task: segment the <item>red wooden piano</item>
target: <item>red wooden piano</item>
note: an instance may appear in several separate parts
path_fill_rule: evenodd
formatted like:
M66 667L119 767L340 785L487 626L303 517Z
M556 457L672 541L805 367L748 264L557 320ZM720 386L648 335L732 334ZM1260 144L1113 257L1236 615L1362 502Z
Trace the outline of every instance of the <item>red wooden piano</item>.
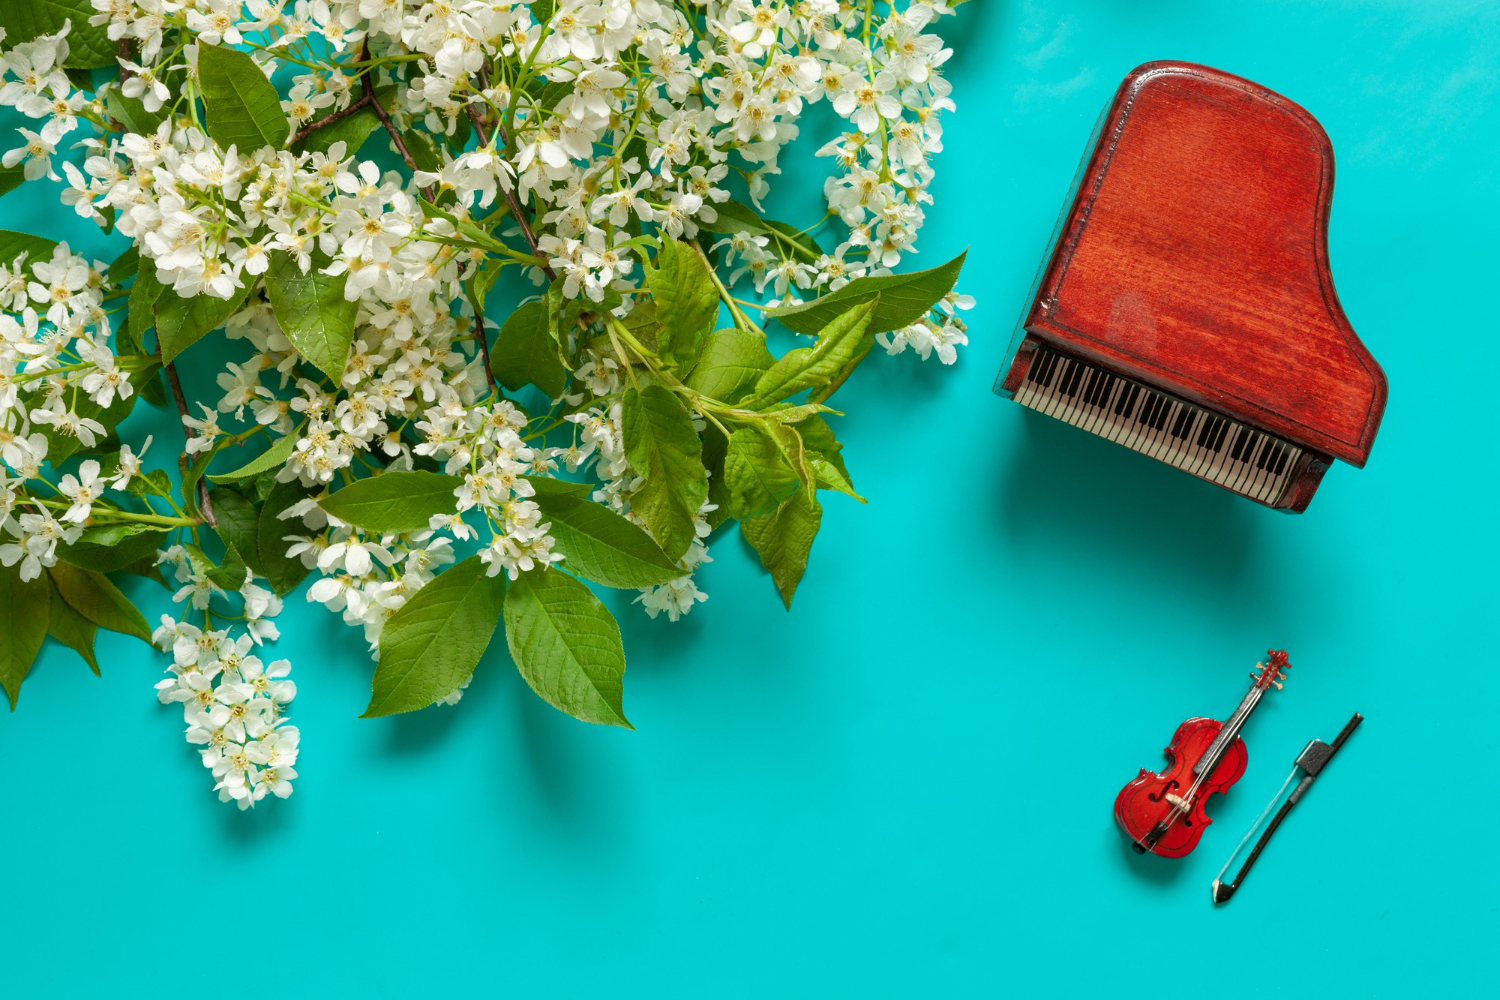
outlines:
M1303 511L1333 458L1364 466L1385 409L1385 374L1352 330L1338 302L1328 265L1326 236L1334 174L1333 152L1326 134L1307 111L1261 86L1217 70L1185 63L1157 62L1140 66L1126 78L1096 129L995 388L997 393L1279 510Z

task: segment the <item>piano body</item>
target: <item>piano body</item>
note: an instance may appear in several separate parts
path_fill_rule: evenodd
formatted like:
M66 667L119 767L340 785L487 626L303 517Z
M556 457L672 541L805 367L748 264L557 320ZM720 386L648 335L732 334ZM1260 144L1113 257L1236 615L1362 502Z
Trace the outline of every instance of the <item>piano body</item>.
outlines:
M1339 304L1329 270L1326 237L1334 173L1332 146L1319 124L1305 110L1263 87L1209 67L1159 61L1140 66L1126 78L1095 130L994 391L1273 508L1303 512L1333 458L1363 467L1385 410L1385 374L1354 333Z

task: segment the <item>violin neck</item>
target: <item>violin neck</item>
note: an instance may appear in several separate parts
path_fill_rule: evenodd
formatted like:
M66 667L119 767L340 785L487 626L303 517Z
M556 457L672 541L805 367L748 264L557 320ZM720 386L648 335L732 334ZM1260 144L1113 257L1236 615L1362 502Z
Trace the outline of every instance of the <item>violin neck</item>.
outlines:
M1222 758L1228 747L1238 735L1265 692L1259 685L1253 685L1236 710L1223 725L1218 735L1193 770L1196 775L1210 775Z

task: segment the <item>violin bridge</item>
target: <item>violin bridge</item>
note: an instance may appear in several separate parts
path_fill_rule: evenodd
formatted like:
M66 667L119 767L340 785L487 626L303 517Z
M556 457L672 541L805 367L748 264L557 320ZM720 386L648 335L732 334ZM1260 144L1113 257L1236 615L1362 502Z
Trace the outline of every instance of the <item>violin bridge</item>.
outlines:
M1164 799L1180 813L1185 814L1191 811L1191 802L1177 795L1168 793Z

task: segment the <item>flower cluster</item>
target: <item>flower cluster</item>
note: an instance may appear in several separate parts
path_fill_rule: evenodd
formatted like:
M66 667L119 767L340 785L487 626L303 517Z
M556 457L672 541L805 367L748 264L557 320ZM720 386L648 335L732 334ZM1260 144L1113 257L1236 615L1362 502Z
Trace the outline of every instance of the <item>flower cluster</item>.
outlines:
M944 114L954 107L941 71L950 53L934 30L950 0L548 0L92 0L95 15L55 33L0 41L0 102L28 120L0 163L57 183L74 213L130 240L132 250L108 265L37 237L0 244L0 564L38 582L68 548L156 545L180 584L176 597L209 623L165 623L155 639L175 660L160 697L181 703L222 797L243 806L289 792L298 736L280 714L293 691L282 664L263 667L250 648L276 636L269 618L305 573L316 574L306 595L360 628L378 660L387 625L452 563L496 589L567 576L634 590L646 614L676 620L706 598L697 581L713 528L733 516L762 538L775 511L796 522L797 555L755 543L789 602L819 520L817 490L854 493L822 404L868 352L864 326L806 327L830 362L818 370L761 379L773 363L762 327L769 312L840 290L856 306L875 297L859 288L909 262L926 218ZM800 228L761 216L806 109L823 102L843 124L808 147L831 164L824 218ZM954 263L930 270L924 315L900 328L868 327L886 350L953 363L966 338ZM142 469L147 445L123 442L122 423L139 400L179 410L181 496L166 471ZM368 516L339 507L339 496L392 473L439 486L434 514ZM231 344L208 392L182 388L173 358L219 327ZM64 68L81 50L117 53L118 78L79 90ZM736 334L715 345L719 375L697 366L722 304ZM242 636L209 625L226 599L244 603ZM456 702L468 682L449 670L425 701ZM218 452L246 447L263 458L227 476ZM515 309L502 324L485 315L491 299L508 295ZM218 566L204 552L205 535L224 545ZM582 515L557 497L591 497ZM729 478L758 461L743 489ZM661 301L676 283L692 294Z
M161 704L182 704L188 742L199 747L203 766L211 770L220 801L235 802L241 810L251 808L268 794L283 799L291 795L300 737L297 727L288 725L284 712L297 693L294 682L288 679L291 664L284 659L265 664L255 652L263 643L279 637L272 619L280 610L282 601L248 575L239 589L246 624L244 633L235 638L229 629L201 628L164 614L152 639L158 647L173 654L168 677L155 685ZM224 596L224 591L207 578L203 568L179 545L160 554L162 563L173 568L182 588L175 597L202 611L212 596Z

